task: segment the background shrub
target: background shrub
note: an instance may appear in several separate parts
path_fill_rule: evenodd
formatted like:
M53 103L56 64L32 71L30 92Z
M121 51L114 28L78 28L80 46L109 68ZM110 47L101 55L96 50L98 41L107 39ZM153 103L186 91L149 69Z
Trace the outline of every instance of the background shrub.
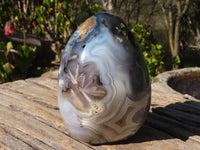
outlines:
M140 47L142 51L149 71L149 73L151 80L158 74L164 71L164 50L161 45L157 43L156 38L155 40L151 34L151 30L150 28L146 28L146 29L141 25L139 24L135 24L137 25L134 25L131 31L135 34L136 38L138 41L140 45Z

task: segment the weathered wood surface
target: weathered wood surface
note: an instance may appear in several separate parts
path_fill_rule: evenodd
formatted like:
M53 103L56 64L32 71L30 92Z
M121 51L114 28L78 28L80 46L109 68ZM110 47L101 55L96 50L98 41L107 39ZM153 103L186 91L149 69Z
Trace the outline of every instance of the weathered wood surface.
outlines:
M53 149L57 150L68 149L78 149L82 150L87 149L107 150L105 149L116 150L126 149L143 150L186 150L184 149L193 150L200 150L200 103L195 98L185 97L169 88L165 89L165 85L160 84L160 82L156 82L152 84L152 100L151 111L148 116L146 121L137 134L127 140L106 145L101 145L93 146L77 141L69 136L60 114L57 102L56 90L57 86L57 72L56 72L46 74L39 78L34 78L7 83L0 85L0 150L9 149L19 149L17 150L40 149L49 150Z

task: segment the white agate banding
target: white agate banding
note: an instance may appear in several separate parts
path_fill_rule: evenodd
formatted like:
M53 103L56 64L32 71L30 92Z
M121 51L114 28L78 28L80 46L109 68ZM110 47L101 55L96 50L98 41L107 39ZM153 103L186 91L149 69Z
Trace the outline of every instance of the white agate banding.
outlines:
M133 35L128 29L125 23L119 18L113 15L106 13L99 13L85 21L75 32L70 38L64 51L59 70L58 89L58 98L60 110L63 118L71 135L79 140L93 144L112 142L127 138L131 135L135 134L143 122L148 112L150 106L151 90L148 72L143 56Z

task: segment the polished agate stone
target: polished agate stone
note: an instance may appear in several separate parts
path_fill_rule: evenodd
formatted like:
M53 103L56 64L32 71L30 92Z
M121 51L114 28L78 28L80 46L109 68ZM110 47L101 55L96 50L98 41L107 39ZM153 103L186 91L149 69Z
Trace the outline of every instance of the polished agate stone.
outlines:
M118 17L107 13L106 13L100 13L91 17L81 24L68 41L60 63L58 83L58 98L60 110L64 121L71 136L81 141L93 144L112 142L124 139L136 133L144 121L150 107L151 91L150 82L147 68L144 59L137 42L125 23Z

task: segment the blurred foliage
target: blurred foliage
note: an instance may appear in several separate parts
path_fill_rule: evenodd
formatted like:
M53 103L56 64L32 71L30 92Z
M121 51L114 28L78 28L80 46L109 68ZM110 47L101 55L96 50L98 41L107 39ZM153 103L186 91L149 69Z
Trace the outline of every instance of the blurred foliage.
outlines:
M92 5L92 13L95 14L101 12L102 8L100 4L95 3L95 4Z
M151 36L151 29L149 28L145 29L142 25L138 24L134 25L131 31L135 34L136 38L138 41L140 45L140 47L142 51L148 68L150 77L151 79L152 80L155 76L164 71L164 50L162 47L162 45L158 44L156 40Z
M15 30L26 32L26 33L37 34L41 39L50 40L54 43L61 43L55 46L55 52L64 48L70 36L81 23L89 17L103 10L109 10L115 14L118 15L127 22L130 27L134 23L144 21L147 26L151 19L152 20L151 16L155 13L154 10L157 4L157 0L150 0L148 1L151 6L146 9L146 5L143 5L144 2L136 0L126 0L128 1L120 0L113 1L97 0L2 0L0 3L0 28L4 28L6 22L11 21L16 25ZM145 57L146 63L149 69L149 73L152 79L158 74L162 72L166 69L171 69L178 64L182 63L179 56L172 58L166 55L168 51L161 46L154 37L150 27L147 28L141 25L137 24L133 26L132 30L135 34ZM23 74L25 75L35 57L35 48L24 46L13 47L11 42L5 44L1 42L0 45L0 77L9 80L12 78L12 74ZM199 1L191 1L191 7L181 21L180 36L182 47L181 45L181 50L185 49L190 43L187 41L192 41L194 45L199 44L199 22L199 8L200 4ZM140 19L145 17L140 14L145 11L149 13L145 19ZM20 11L19 4L22 6ZM168 57L167 59L163 57ZM193 37L195 37L195 41Z
M101 3L98 1L93 1L89 0L85 1L73 0L35 0L37 1L23 0L20 1L16 0L5 0L0 3L0 27L4 27L5 23L10 20L18 25L18 30L23 31L22 22L25 24L25 29L27 33L38 34L41 38L45 39L46 38L51 39L54 41L59 41L64 44L65 44L78 25L85 20L90 16L95 14L101 11ZM22 13L20 17L19 4L20 2Z
M40 35L43 36L48 33L50 36L51 34L51 38L55 38L55 40L60 40L64 42L66 42L68 37L71 35L71 29L74 25L75 24L74 11L70 3L67 3L67 1L57 2L59 1L47 0L43 0L43 4L35 8L34 17L34 18L36 21L37 26L36 24L35 32Z
M1 83L18 79L25 78L27 74L27 71L30 67L34 60L35 56L35 52L36 48L34 47L30 47L22 45L18 45L17 50L13 49L13 46L11 42L9 42L6 44L5 44L2 42L0 42L0 82Z
M6 44L5 44L2 42L0 42L0 61L1 59L0 64L0 83L4 82L8 80L8 77L12 72L14 68L14 67L9 61L9 59L10 51L13 47L11 42L9 42Z
M25 78L27 74L28 69L30 68L35 58L35 55L36 47L25 46L23 45L18 45L17 47L18 55L16 55L13 61L13 65L15 66L15 72L20 75L20 78Z
M45 34L49 34L54 41L60 41L64 46L71 35L80 23L90 16L101 11L101 5L97 3L92 3L88 4L87 5L85 1L79 1L75 0L75 1L71 0L65 1L67 0L43 0L42 4L39 6L35 8L34 16L34 20L35 20L37 25L35 29L35 32L43 37Z
M19 4L16 3L19 1L10 2L12 1L5 0L1 7L0 12L1 16L4 16L5 20L0 19L0 26L4 26L6 21L10 20L18 24L18 30L23 30L22 21L26 24L26 32L35 33L41 37L46 38L46 34L50 36L49 38L53 40L54 42L59 41L64 47L67 41L71 35L80 23L90 16L99 12L103 9L100 1L92 1L64 0L53 0L31 1L28 0L20 1L23 6L22 16L20 16L19 9ZM162 46L156 43L156 40L151 38L151 33L150 29L144 29L142 25L134 25L132 30L136 35L137 39L139 42L144 55L149 71L152 80L157 74L163 71L163 63L164 65L163 56L163 51ZM3 65L6 63L12 64L12 68L14 68L16 73L20 74L27 71L28 67L34 59L34 51L36 50L29 47L23 46L18 46L16 50L20 53L16 55L14 61L10 62L10 59L1 64ZM8 71L4 71L4 76L8 75ZM7 8L11 11L6 11L5 8Z
M131 31L135 34L136 38L140 45L140 47L143 53L148 69L151 80L153 80L156 75L165 71L166 69L166 64L171 64L173 68L181 62L179 56L172 58L169 55L166 59L166 52L163 48L152 35L152 31L150 27L145 28L143 25L139 24L137 24L133 26Z
M17 5L13 6L12 5L10 0L5 0L4 2L0 2L0 27L2 27L3 28L6 22L10 20L18 19L19 17L19 11Z
M58 48L61 52L61 49L65 47L67 41L71 35L80 23L90 16L95 14L101 11L101 6L100 2L89 0L84 1L74 0L33 0L35 1L27 0L4 0L0 2L0 27L3 28L5 27L6 23L10 22L15 25L15 30L21 31L25 33L37 34L41 39L51 40L53 42L62 44ZM5 45L2 41L0 44L0 82L10 81L19 78L25 78L29 69L35 58L35 54L36 48L26 46L26 43L24 42L24 45L19 45L14 48L11 42L6 43ZM24 34L24 41L26 42L26 37ZM53 51L57 53L58 50ZM11 38L12 40L12 35L10 34Z

